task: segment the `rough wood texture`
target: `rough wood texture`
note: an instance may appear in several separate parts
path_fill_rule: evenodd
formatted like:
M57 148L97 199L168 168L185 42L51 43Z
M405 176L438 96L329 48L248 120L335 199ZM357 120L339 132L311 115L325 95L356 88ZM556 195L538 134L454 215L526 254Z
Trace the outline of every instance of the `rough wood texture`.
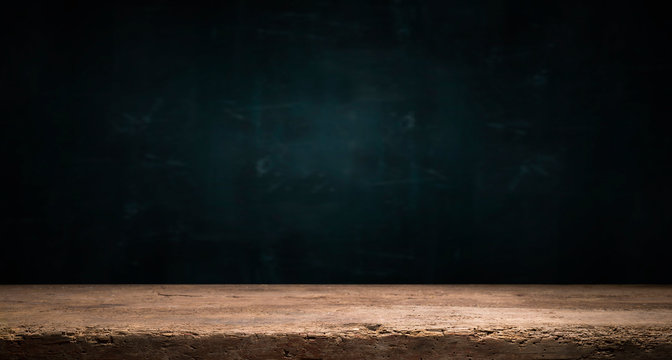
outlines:
M124 285L120 286L0 286L0 359L59 359L63 358L154 359L456 359L672 359L672 286L394 286L268 285L182 286Z

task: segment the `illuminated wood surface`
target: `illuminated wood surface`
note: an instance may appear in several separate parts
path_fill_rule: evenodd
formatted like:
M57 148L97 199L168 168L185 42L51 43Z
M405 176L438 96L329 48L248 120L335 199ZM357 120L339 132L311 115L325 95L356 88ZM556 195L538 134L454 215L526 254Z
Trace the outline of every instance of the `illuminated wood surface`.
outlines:
M0 359L57 359L62 358L151 359L442 359L672 359L672 286L514 286L324 285L99 285L89 286L0 286Z

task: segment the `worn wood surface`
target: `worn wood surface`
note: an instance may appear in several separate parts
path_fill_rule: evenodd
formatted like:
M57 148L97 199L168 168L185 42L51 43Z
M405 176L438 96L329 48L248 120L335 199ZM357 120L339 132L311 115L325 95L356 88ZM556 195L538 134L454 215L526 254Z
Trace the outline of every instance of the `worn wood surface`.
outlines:
M115 285L76 286L0 286L0 359L106 358L110 359L415 359L672 359L672 286L505 286L333 285Z

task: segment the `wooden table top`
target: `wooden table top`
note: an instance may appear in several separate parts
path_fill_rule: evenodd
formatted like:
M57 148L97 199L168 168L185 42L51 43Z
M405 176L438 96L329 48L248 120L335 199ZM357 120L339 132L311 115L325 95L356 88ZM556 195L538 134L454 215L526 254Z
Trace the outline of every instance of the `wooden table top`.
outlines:
M521 349L533 345L535 340L547 342L548 349L562 349L560 356L598 356L606 344L631 346L658 356L672 350L672 286L617 285L285 285L4 285L0 287L0 339L4 344L0 350L8 353L29 345L30 341L59 338L63 344L85 344L102 345L122 344L124 339L152 338L201 343L209 338L247 339L251 336L281 339L325 340L324 346L347 339L367 339L382 344L396 336L399 342L425 338L440 342L458 339L464 342L464 356L479 357L478 352L469 353L469 344L512 344Z

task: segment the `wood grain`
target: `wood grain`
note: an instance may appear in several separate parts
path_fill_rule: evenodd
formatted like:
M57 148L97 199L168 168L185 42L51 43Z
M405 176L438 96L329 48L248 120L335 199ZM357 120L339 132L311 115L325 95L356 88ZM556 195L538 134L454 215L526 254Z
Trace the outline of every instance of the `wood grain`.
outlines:
M480 359L672 359L672 286L595 286L385 285L94 285L90 286L23 285L0 287L0 359L106 358L112 359Z

